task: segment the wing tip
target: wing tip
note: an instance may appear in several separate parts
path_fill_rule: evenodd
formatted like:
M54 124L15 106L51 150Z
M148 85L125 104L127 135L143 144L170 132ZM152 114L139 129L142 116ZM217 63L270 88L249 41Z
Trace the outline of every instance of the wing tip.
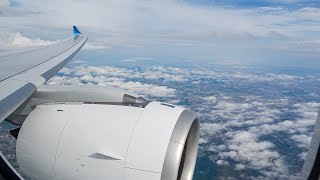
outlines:
M75 36L77 36L81 34L82 34L75 25L74 27L73 25L73 32Z

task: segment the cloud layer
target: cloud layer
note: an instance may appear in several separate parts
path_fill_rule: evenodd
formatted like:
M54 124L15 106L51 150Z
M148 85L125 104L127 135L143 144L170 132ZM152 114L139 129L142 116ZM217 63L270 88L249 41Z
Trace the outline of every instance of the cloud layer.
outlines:
M161 86L153 84L142 83L140 82L132 81L132 79L143 78L151 78L144 73L135 72L135 71L123 68L119 68L108 66L97 67L91 66L78 66L73 68L63 68L60 72L64 75L60 76L56 76L49 80L46 84L53 85L92 85L109 86L118 87L129 91L148 96L163 97L170 97L175 96L175 89L169 88L165 86ZM165 77L170 81L175 79L169 77Z
M316 7L306 5L296 9L291 9L287 6L243 8L229 8L221 6L208 6L173 0L157 1L141 1L133 0L119 1L113 0L104 2L95 0L90 2L80 1L28 1L19 2L13 5L4 0L1 4L1 12L6 12L7 16L1 16L0 21L6 27L1 27L0 31L13 33L18 32L41 38L47 37L51 39L65 37L71 25L79 25L89 36L91 42L96 45L95 48L102 49L106 47L148 47L164 45L177 48L193 47L210 48L214 47L227 51L235 47L245 49L259 49L264 48L277 50L318 52L319 28L320 10ZM93 46L88 45L88 50Z
M139 65L131 64L133 59L134 64L145 58L134 58L129 60L130 65L122 66L91 66L82 61L75 61L68 67L62 69L56 76L49 80L48 84L53 85L69 84L78 85L90 85L113 86L147 96L153 100L164 101L188 107L199 113L201 121L201 132L199 158L206 158L210 160L207 168L213 167L211 171L228 170L231 174L219 176L224 178L233 177L234 172L251 179L290 179L301 170L311 138L313 128L320 104L320 96L316 93L319 88L320 73L288 73L262 72L251 67L238 66L192 65L177 66ZM201 169L197 169L197 173L208 173Z
M34 47L39 46L43 46L50 45L50 44L58 42L58 41L41 40L40 38L30 38L25 36L20 33L8 33L0 35L0 39L3 41L0 41L0 48L3 49L11 48L12 49L17 48Z

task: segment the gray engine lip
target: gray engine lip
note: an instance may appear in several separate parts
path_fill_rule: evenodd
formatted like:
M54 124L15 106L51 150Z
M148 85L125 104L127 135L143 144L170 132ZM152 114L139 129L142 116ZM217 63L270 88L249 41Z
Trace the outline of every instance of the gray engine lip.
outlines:
M199 137L200 131L200 123L196 113L190 111L190 110L186 109L181 114L177 121L170 139L165 158L161 174L161 180L176 180L178 176L181 158L184 150L184 146L188 145L187 146L186 152L186 156L182 169L181 179L186 180L192 180L195 166L198 148Z

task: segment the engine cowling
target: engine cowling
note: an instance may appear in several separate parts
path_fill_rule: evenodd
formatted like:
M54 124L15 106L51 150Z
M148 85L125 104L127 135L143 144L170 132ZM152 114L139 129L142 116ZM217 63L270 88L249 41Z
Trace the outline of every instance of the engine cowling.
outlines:
M197 154L199 135L199 123L196 114L184 108L159 102L151 102L143 108L139 107L102 104L94 104L72 103L38 105L28 116L22 126L17 141L17 159L21 168L33 179L115 179L134 180L138 179L159 180L181 179L192 180Z

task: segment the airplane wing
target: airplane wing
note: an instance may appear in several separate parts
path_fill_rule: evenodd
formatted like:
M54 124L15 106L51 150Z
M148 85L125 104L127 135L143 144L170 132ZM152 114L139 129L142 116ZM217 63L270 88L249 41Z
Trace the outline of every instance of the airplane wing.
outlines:
M0 55L0 122L6 118L35 92L39 86L43 84L59 71L62 67L72 59L87 41L87 37L81 34L74 25L74 36L54 44L36 49L24 51L12 51L8 53Z
M302 170L300 176L296 179L302 180L306 179L310 180L317 179L319 180L320 178L320 111L319 109L318 117L315 123L315 126L313 132L312 138L310 143L309 148L307 155L305 159L305 163Z

